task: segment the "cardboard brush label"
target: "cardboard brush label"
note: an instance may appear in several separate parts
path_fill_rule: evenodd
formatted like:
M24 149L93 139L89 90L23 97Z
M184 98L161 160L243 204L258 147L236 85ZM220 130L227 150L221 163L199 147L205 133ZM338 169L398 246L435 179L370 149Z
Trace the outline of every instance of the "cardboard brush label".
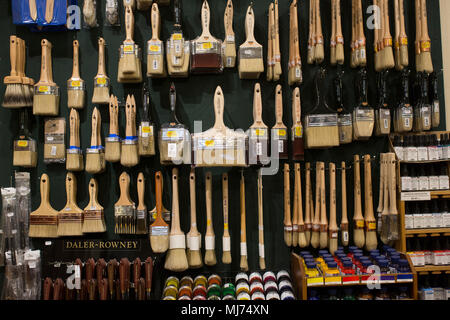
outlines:
M148 40L147 53L149 55L162 55L164 51L163 52L164 48L161 41L154 41L150 40L149 42Z
M60 95L60 91L58 86L40 85L42 86L35 86L34 89L34 94L37 95L53 95L58 96Z
M110 80L108 78L104 77L99 77L95 79L94 83L94 87L109 87L110 83Z
M413 112L412 107L403 107L401 108L400 108L398 116L399 116L399 130L402 131L409 131L412 129L413 121Z
M201 54L210 53L221 54L222 49L221 48L221 43L219 42L211 42L207 41L209 42L192 42L192 53L195 54Z
M15 140L14 143L14 151L27 151L36 152L36 141L32 140Z
M67 82L67 86L68 90L79 90L83 91L86 89L86 85L84 81L80 80L68 80Z
M308 127L333 127L337 126L338 120L337 114L315 114L313 115L309 115L305 118L306 120L306 124L304 124Z

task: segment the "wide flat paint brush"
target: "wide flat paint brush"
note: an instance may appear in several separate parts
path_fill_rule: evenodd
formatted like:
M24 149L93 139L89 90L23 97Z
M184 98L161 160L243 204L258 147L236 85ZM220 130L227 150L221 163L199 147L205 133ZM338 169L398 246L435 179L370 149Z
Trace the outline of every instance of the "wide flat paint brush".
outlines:
M197 227L197 221L196 214L197 216L196 203L196 189L195 170L196 169L192 168L190 174L189 180L190 190L190 218L191 222L190 231L186 234L187 250L187 256L189 268L193 269L195 268L199 268L203 266L203 262L200 249L202 241L201 235Z
M73 70L71 78L67 81L67 85L68 91L67 90L68 98L68 102L67 104L69 108L84 108L85 103L86 89L84 80L82 80L80 76L79 57L79 44L78 40L73 40Z
M106 43L104 39L100 37L98 41L98 48L99 52L98 59L98 70L97 74L94 79L94 88L92 100L92 104L108 104L110 100L110 80L106 73L105 49Z
M205 188L206 210L206 215L207 221L206 225L205 242L205 251L204 264L208 266L212 266L216 265L217 261L215 251L215 237L213 225L212 204L212 175L210 171L207 171L205 178Z
M54 238L58 237L58 212L51 206L50 201L50 181L48 175L44 173L40 178L40 186L41 202L39 207L35 211L31 212L29 219L29 237L38 238Z
M156 217L154 222L150 227L150 242L153 253L162 253L168 250L169 244L169 227L167 223L163 220L162 215L162 175L160 171L155 173L155 186L156 208Z
M59 212L58 217L58 236L81 236L84 216L84 211L77 206L76 199L77 189L76 178L74 174L69 171L66 176L66 186L67 202L64 208Z
M167 73L165 65L164 52L164 43L159 39L160 35L160 27L161 25L159 8L157 3L153 3L151 10L151 15L152 37L147 43L147 77L163 77L167 76Z
M169 237L169 249L165 261L164 268L171 271L178 272L187 270L189 266L186 254L186 248L185 235L181 229L180 224L180 214L179 210L178 189L178 168L174 167L172 170L172 210L171 229Z
M358 105L354 108L353 113L353 136L354 140L367 140L372 136L375 122L375 118L374 109L369 106L368 102L367 89L368 91L367 82L367 69L360 69L359 74L358 90L359 92L359 100Z
M97 198L98 192L98 186L97 182L93 177L89 182L89 191L90 199L88 205L84 209L84 219L82 231L84 233L100 233L106 231L106 226L104 216L104 209L99 203Z
M263 51L263 47L256 40L254 36L254 32L255 18L252 6L250 5L247 10L245 21L246 40L239 48L239 67L238 65L240 79L258 79L261 73L264 72ZM274 72L274 78L275 76L275 69L276 63L275 61Z
M236 51L235 38L235 34L233 30L233 5L232 0L228 0L227 3L224 15L225 41L224 39L223 44L223 52L224 50L223 59L223 63L225 68L234 68L236 61Z
M131 199L129 194L130 178L127 172L122 172L119 178L120 196L118 200L114 205L115 227L115 234L135 234L136 216L136 210L135 203Z

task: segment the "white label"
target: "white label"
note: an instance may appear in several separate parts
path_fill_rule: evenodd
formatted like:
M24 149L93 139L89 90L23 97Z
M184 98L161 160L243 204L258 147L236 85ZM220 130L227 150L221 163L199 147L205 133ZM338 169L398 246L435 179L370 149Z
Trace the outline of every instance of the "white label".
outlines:
M241 242L240 245L240 255L243 256L247 256L247 247L246 242Z
M416 177L412 177L411 180L411 189L412 191L416 191L419 190L419 179Z
M442 190L448 190L449 188L449 177L445 175L441 175L440 177L439 175L439 189Z
M388 129L389 125L389 119L383 119L383 124L385 129Z
M402 191L411 191L411 177L407 176L403 176L402 178L401 176L401 185Z
M265 256L264 244L259 244L259 257L264 258Z
M283 152L283 140L278 140L278 152L281 153Z
M425 260L425 264L427 265L432 264L432 251L428 250L429 251L424 251Z
M448 147L444 146L440 148L443 150L441 151L442 155L442 159L448 159Z
M194 237L190 237L189 249L193 251L197 251L200 250L201 246L201 236L198 236Z
M423 176L419 177L419 190L424 191L424 190L428 190L430 189L429 182L429 178L426 176Z
M233 35L227 35L226 37L226 41L231 42L235 42L235 36Z
M176 158L177 156L177 144L175 143L168 143L168 157L171 158Z
M394 147L394 149L398 159L401 161L404 160L404 148L402 147Z
M435 145L434 147L428 147L429 159L430 160L439 160L438 149Z
M417 148L418 156L418 160L421 161L427 161L428 159L428 148L426 147L419 147Z
M56 156L56 153L57 147L53 145L51 148L51 153L50 151L51 155L52 156Z
M446 150L446 157L443 159L449 159L450 157L450 146L447 146L443 148Z
M213 236L205 236L205 249L208 250L214 250L215 248L215 237Z
M256 155L258 156L262 156L262 144L261 142L257 142L256 145Z
M405 228L408 229L413 229L414 227L414 215L410 214L405 214Z
M185 249L186 247L185 236L183 235L171 235L169 238L169 248L172 249Z
M439 228L443 227L443 214L441 213L433 213L432 217L432 228Z
M450 213L443 213L442 215L443 223L442 221L443 227L448 228L450 227Z
M418 159L417 148L415 147L408 147L407 150L407 160L410 161L417 161Z
M408 118L404 118L404 127L410 127L410 119Z
M429 176L429 184L430 190L439 190L440 187L439 178L438 176Z
M231 238L229 237L223 237L222 240L223 251L231 251Z
M433 226L433 214L429 213L425 214L423 214L423 227L426 228L432 228Z
M343 235L344 241L347 241L345 242L349 241L349 233L348 231L343 231L342 233Z
M227 67L231 67L232 65L232 57L227 57L226 62Z
M45 241L45 245L48 246L52 245L52 241Z
M430 192L401 192L401 201L427 201L431 200L431 196Z

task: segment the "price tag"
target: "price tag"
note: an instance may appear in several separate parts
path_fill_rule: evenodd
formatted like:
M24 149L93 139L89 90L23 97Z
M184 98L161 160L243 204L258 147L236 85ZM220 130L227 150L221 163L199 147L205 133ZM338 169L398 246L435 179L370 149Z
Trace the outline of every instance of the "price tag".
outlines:
M171 158L176 158L177 154L177 144L175 143L168 143L168 157Z
M427 201L431 200L431 195L429 191L427 192L401 192L401 201Z

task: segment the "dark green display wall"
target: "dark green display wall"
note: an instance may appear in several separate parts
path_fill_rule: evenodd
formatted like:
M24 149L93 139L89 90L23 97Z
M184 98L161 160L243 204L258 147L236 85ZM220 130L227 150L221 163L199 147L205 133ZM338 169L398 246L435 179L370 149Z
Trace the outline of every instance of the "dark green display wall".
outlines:
M77 38L80 42L81 62L81 76L86 81L88 101L92 98L93 79L97 71L97 38L103 36L107 44L107 72L112 81L112 92L123 102L127 94L135 94L138 102L138 119L141 108L141 86L117 84L118 47L125 38L124 27L104 27L104 1L98 1L99 28L55 33L31 33L27 28L14 26L12 22L10 1L0 1L0 75L9 74L9 34L16 34L27 41L27 76L39 80L41 39L46 38L53 43L53 68L54 79L61 89L60 116L68 117L66 82L72 72L72 41ZM228 127L248 129L252 122L252 105L254 80L239 80L237 69L223 71L221 75L191 76L187 79L175 79L179 119L193 130L193 120L202 120L204 130L214 124L213 97L215 87L221 84L225 97L225 123ZM229 276L239 270L239 185L240 169L213 169L213 212L218 262L217 267L187 272L191 274L217 272ZM170 170L161 167L157 156L153 158L142 158L139 165L131 169L108 163L106 172L96 176L99 183L99 201L104 206L108 230L106 234L83 237L95 239L130 239L138 236L119 236L114 234L113 207L119 196L118 177L124 169L131 174L131 197L137 201L136 180L138 172L143 171L146 178L146 205L151 209L155 206L154 187L154 173L162 168L164 175L164 205L171 208ZM266 269L275 270L289 267L290 249L283 243L283 176L281 170L276 175L263 177ZM44 165L43 160L43 117L33 117L33 134L39 143L39 155L38 168L31 170L32 204L34 210L39 204L39 176L45 172L51 177L51 203L57 211L63 208L66 200L64 182L66 171L64 165ZM376 156L373 163L374 201L378 200L378 154L388 149L387 138L373 138L366 142L355 142L349 145L323 150L306 151L306 161L334 161L340 168L340 161L346 161L351 166L353 154ZM0 108L0 167L0 186L9 186L16 168L12 167L12 140L18 129L18 111ZM246 184L247 234L249 270L258 270L258 245L256 168L249 168L245 170ZM313 77L319 67L306 64L309 1L299 1L299 21L304 81L301 87L303 113L307 113L315 103ZM284 121L287 126L292 125L291 108L292 89L287 86L287 68L289 25L289 1L283 0L279 2L282 62L284 72L280 81L283 86ZM220 264L222 230L221 172L230 172L230 214L232 265ZM356 72L348 67L351 30L351 1L341 1L346 60L344 78L345 104L350 111L356 103L354 88ZM151 116L158 127L170 119L168 92L170 79L155 80L149 79L152 103ZM437 0L428 0L429 23L434 67L439 71L442 67L439 4ZM184 32L190 40L201 34L200 18L201 0L183 1ZM328 88L335 76L335 68L329 67L330 1L325 0L321 2L322 21L324 30L327 76L325 87L329 104L334 107L334 97ZM180 207L182 230L189 231L189 218L188 165L180 168ZM266 48L267 38L267 11L270 0L253 1L256 20L255 38ZM275 122L274 101L275 83L268 83L262 74L263 119L270 128ZM211 16L211 33L220 39L224 39L223 16L226 0L210 0ZM151 36L150 15L148 11L136 13L135 41L143 48ZM205 231L204 169L197 169L197 216L199 229L203 235ZM234 0L234 28L238 45L244 42L244 16L250 1ZM376 101L375 74L373 70L373 32L365 29L368 44L369 100L374 105ZM90 119L93 105L89 102L84 110L80 110L82 149L88 147L90 140ZM410 44L410 61L414 64L414 9L410 1L405 1L406 26ZM88 202L87 184L91 176L83 172L76 174L78 182L78 205L83 208ZM389 76L390 102L393 107L398 101L399 74L393 70ZM162 39L168 39L173 22L170 8L162 6ZM349 219L353 217L353 173L349 170L347 177ZM102 138L107 134L109 119L107 107L101 105L102 125ZM154 283L157 295L167 274L158 272ZM125 115L122 109L120 113L121 131L123 135ZM442 119L445 119L443 94L440 94ZM338 221L340 221L340 187L338 182ZM34 248L42 248L43 241L33 240ZM367 8L371 1L363 0L363 7ZM164 257L157 257L159 269ZM4 91L3 85L0 95L2 100ZM121 19L123 24L123 10L121 6ZM440 129L446 127L442 121ZM118 258L126 255L122 252ZM293 190L293 173L291 185Z

